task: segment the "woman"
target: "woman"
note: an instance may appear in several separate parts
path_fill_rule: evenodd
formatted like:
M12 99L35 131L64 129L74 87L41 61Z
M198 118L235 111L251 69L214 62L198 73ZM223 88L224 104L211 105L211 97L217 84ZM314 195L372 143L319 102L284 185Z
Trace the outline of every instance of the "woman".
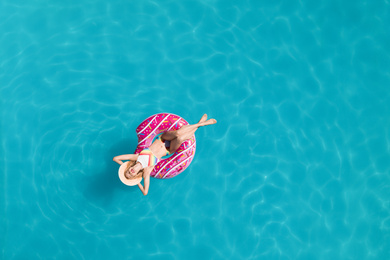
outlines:
M150 182L150 174L155 166L162 157L175 152L183 142L191 138L199 127L214 124L218 121L211 119L207 120L207 114L204 114L198 123L193 125L186 125L177 130L165 132L154 141L150 146L150 147L143 150L138 154L132 154L120 155L113 158L114 161L121 165L125 162L121 160L130 160L124 172L124 176L129 180L133 180L134 186L136 183L144 195L147 195ZM144 181L144 186L140 183L143 177Z

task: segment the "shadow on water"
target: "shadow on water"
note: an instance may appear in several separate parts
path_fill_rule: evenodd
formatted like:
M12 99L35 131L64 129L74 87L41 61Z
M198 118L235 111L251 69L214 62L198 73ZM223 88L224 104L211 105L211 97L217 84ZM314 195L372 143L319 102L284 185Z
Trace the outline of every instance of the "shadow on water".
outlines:
M102 158L105 162L103 169L99 169L93 170L94 174L89 175L85 191L84 192L84 196L90 200L103 205L106 205L110 203L116 191L121 190L131 193L136 192L137 189L128 187L121 183L118 177L118 169L119 165L112 160L113 157L122 154L126 154L133 153L137 144L137 140L127 139L123 139L112 145L104 155L104 158ZM92 179L91 176L95 176Z

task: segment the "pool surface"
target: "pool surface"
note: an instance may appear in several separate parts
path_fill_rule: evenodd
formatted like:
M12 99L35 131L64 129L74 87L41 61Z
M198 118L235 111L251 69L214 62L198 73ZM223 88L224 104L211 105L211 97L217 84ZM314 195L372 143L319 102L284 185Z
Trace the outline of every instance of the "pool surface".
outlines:
M83 1L5 0L0 3L0 133L1 137L0 164L1 169L0 192L0 259L341 259L390 259L390 1L308 1L219 0L172 1ZM178 176L167 180L152 179L149 194L144 197L138 188L122 185L117 174L119 165L112 161L113 156L134 152L137 144L136 128L146 117L161 112L174 113L195 124L205 112L219 123L198 130L196 155L189 168Z

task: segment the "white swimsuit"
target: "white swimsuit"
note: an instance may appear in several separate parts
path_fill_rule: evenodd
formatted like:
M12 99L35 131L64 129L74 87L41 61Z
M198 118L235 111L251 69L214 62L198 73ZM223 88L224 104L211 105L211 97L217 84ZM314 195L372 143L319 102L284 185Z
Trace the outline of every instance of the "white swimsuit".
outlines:
M137 162L140 162L143 168L145 168L149 166L153 166L157 164L159 160L158 159L152 152L150 149L146 148L147 149L142 150L139 155L137 159Z

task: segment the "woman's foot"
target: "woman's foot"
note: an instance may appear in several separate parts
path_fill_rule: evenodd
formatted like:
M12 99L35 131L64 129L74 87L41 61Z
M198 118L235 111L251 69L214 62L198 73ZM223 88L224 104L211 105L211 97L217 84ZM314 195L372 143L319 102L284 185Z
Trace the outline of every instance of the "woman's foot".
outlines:
M207 119L207 114L204 114L200 120L199 120L198 124L201 123L205 122Z
M218 122L214 119L209 119L205 121L197 124L198 126L199 127L209 125L215 124Z

